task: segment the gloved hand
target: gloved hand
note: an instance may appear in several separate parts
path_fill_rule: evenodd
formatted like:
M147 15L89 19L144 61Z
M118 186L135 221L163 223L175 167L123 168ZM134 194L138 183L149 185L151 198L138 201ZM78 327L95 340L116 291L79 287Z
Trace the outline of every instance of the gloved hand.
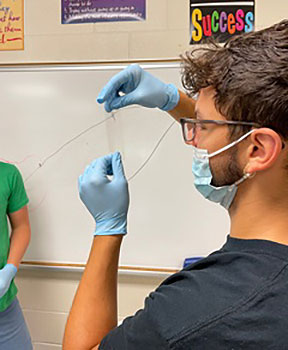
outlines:
M12 264L6 264L0 271L0 298L1 298L5 295L9 288L12 280L15 276L17 272L17 267Z
M107 112L110 112L114 109L118 109L129 105L136 104L144 106L144 107L153 108L157 107L165 111L172 110L178 104L180 97L178 90L173 84L166 84L161 81L160 80L144 70L138 64L131 64L122 71L115 75L104 87L101 91L97 99L98 104L105 103L104 107ZM120 92L124 93L126 95L120 96Z
M127 216L129 204L129 199L128 184L124 174L120 153L117 152L97 159L88 166L86 168L84 174L79 177L79 191L80 197L83 202L96 221L96 230L94 235L102 235L127 234ZM106 175L113 175L113 179L111 181Z

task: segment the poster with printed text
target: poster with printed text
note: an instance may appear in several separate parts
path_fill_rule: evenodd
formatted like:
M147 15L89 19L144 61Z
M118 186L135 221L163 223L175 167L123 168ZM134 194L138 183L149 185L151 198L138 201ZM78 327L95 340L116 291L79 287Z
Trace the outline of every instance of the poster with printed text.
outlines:
M254 31L255 11L254 1L243 0L241 1L213 0L190 0L190 44L195 44L202 43L206 40L212 37L221 43L226 41L231 37L243 33Z
M24 50L24 0L1 0L0 3L0 50Z
M104 22L127 21L142 21L146 19L146 0L62 0L62 24L87 23Z

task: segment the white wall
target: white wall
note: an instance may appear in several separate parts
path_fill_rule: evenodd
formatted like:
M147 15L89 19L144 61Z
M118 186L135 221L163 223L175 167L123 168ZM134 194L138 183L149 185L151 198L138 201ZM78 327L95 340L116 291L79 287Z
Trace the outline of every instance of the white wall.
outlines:
M0 63L59 62L124 61L145 58L169 58L178 57L179 53L188 47L189 37L189 0L147 0L147 21L142 23L115 23L64 25L60 25L60 0L25 0L25 51L0 52ZM19 297L32 337L36 350L60 349L61 340L67 315L80 278L80 273L51 272L44 270L36 270L32 271L22 270L17 275L16 282L19 288ZM161 282L162 278L156 278L125 276L119 276L119 320L132 314L143 305L144 297ZM256 0L256 30L265 27L287 17L288 9L287 0Z

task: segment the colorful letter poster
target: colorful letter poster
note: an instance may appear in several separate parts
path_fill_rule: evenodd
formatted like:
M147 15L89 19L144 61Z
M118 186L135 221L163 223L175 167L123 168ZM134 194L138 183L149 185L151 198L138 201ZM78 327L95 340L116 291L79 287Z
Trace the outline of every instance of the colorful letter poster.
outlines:
M197 44L212 36L217 42L224 42L232 36L246 32L250 32L254 30L254 26L255 10L254 1L250 1L244 0L240 1L210 0L190 0L190 27L191 31L190 36L190 44Z
M24 0L2 0L0 3L0 50L24 50L24 3L23 5Z
M142 21L146 19L146 0L62 0L62 24L84 23L99 22L126 21Z

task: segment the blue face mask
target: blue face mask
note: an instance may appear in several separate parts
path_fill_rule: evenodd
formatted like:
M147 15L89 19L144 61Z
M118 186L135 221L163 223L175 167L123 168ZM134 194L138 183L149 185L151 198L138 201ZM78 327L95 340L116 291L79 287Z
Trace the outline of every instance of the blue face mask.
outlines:
M230 205L231 205L236 194L238 185L244 181L248 178L255 174L246 173L238 181L231 185L227 185L219 187L212 186L211 183L212 179L212 175L209 163L209 159L229 149L237 144L243 140L251 134L255 129L250 131L237 140L213 153L209 154L207 150L198 148L193 146L194 154L193 158L192 171L195 177L194 184L196 188L205 198L217 203L220 203L224 208L229 209Z

